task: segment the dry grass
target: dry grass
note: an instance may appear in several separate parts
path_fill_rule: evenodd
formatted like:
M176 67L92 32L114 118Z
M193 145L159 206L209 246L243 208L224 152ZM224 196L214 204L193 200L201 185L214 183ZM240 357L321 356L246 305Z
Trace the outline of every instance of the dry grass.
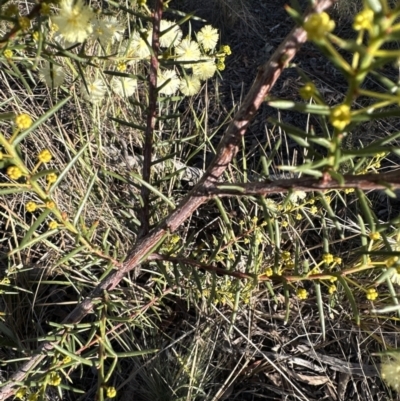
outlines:
M361 322L358 326L344 285L333 295L328 293L330 282L317 280L284 281L280 278L306 274L320 263L326 252L343 259L328 267L336 273L364 265L366 247L379 251L389 244L396 249L398 223L389 220L398 214L399 206L394 200L391 211L376 220L384 239L373 248L368 239L369 227L359 221L363 211L354 195L333 191L328 194L311 194L290 203L287 194L278 194L264 202L253 198L233 198L210 201L156 251L175 260L143 262L139 279L128 275L113 292L101 294L94 311L81 323L69 328L60 349L96 364L97 369L77 359L62 365L65 354L53 350L34 373L34 379L41 384L51 369L61 372L64 386L47 388L47 398L68 400L93 399L104 383L99 379L113 372L106 384L117 387L120 400L155 400L314 400L318 399L375 400L399 399L379 378L379 360L374 353L398 347L398 327L395 315L372 315L372 304L365 300L365 291L380 275L373 269L351 276L358 285L351 285ZM0 113L28 113L35 122L70 94L72 98L21 142L20 151L27 166L34 169L38 152L47 147L55 157L47 167L65 175L53 190L53 202L72 220L80 235L63 230L35 242L49 231L45 219L26 237L39 215L25 212L27 201L41 202L32 192L1 195L0 222L1 274L9 279L0 297L2 311L1 334L2 375L6 380L19 365L19 359L30 355L40 343L54 333L67 314L114 268L110 259L124 258L138 237L140 215L140 164L130 168L126 159L143 151L143 131L114 121L112 117L142 126L145 120L146 82L141 82L133 103L110 95L99 108L81 100L78 76L70 77L64 88L53 91L40 82L34 69L29 77L26 59L12 66L5 59L0 74ZM151 194L151 222L154 226L171 211L166 199L178 203L188 191L188 182L179 178L177 163L204 168L213 152L232 112L246 93L242 83L252 79L249 69L257 65L261 56L250 46L266 37L273 21L282 21L282 30L292 25L280 8L269 16L269 26L257 11L258 2L246 0L173 3L174 8L190 11L197 9L201 18L218 17L224 40L239 49L241 37L247 37L248 53L234 54L223 83L214 79L194 98L158 105L164 114L179 114L178 118L158 121L155 133L155 159L166 159L153 174L153 185L163 196ZM285 164L294 167L305 158L304 152L281 125L289 120L301 124L305 121L293 112L274 113L277 121L267 124L264 117L273 113L265 108L224 178L229 182L244 182L282 173L279 167ZM241 280L208 272L200 264L242 272L258 277L272 268L274 281ZM396 124L384 120L369 128L369 136L357 136L365 145L397 130ZM375 306L384 308L398 298L388 279ZM341 0L337 8L345 21L357 6ZM387 199L373 198L369 211L379 213ZM13 128L10 120L0 120L0 132L9 137ZM315 76L320 86L340 92L334 82ZM306 289L310 297L303 302L295 296L297 289ZM397 159L388 157L381 163L393 167ZM241 70L236 66L244 63L244 55L249 65ZM3 168L0 182L9 182ZM374 262L384 261L384 256L374 256ZM92 246L81 245L81 236ZM294 90L289 84L281 93ZM319 120L312 120L319 129Z

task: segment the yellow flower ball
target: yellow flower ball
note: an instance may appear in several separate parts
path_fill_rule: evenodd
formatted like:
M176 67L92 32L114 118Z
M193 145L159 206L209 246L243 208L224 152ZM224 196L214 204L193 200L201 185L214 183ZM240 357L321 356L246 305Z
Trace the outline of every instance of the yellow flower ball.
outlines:
M323 39L327 34L334 30L335 26L335 22L330 19L329 15L325 12L317 13L311 15L303 25L304 30L307 32L308 38L310 40L314 40L319 41Z
M127 71L126 70L127 68L127 64L123 62L119 62L117 65L117 70L121 72Z
M82 42L87 39L89 35L93 32L93 27L92 22L94 14L90 7L87 6L83 0L69 1L71 0L64 0L60 2L60 9L57 15L53 15L51 19L58 27L58 32L66 41L74 43L75 42Z
M69 356L65 356L63 359L63 363L66 364L70 363L72 360L73 359Z
M24 387L22 387L18 389L14 396L17 399L24 399L26 395L26 388Z
M107 387L106 392L106 396L110 398L115 398L117 394L117 392L115 388L116 387L111 386L109 387Z
M46 207L49 209L54 209L56 206L54 202L52 201L47 201L46 203Z
M225 45L223 46L222 47L222 52L226 54L228 56L232 54L232 53L231 49L229 45Z
M380 233L376 232L372 232L370 233L369 234L369 238L374 241L376 241L380 239L381 237Z
M10 178L14 180L17 180L23 175L22 172L19 167L15 166L9 166L7 170L7 174L9 177Z
M52 230L57 229L58 227L58 223L55 221L51 221L48 226L49 226L49 229Z
M3 54L5 58L10 59L13 57L13 52L9 49L5 49L7 50L4 50Z
M330 113L330 121L333 127L334 127L340 131L342 131L346 126L350 124L351 120L351 110L349 106L345 104L341 104L333 108Z
M59 386L61 383L61 377L58 373L54 372L50 374L49 380L49 384L53 386Z
M39 161L43 163L47 163L52 159L52 155L50 151L47 149L45 149L41 151L38 156Z
M271 277L273 274L273 269L270 267L269 267L265 270L264 274L268 277Z
M359 31L363 29L367 29L368 30L372 29L374 17L374 12L370 9L364 9L355 16L353 24L353 29L357 31Z
M37 208L37 204L35 202L31 201L27 202L27 203L25 207L28 212L33 213Z
M57 174L53 173L51 173L47 175L46 179L49 184L50 184L54 183L57 179Z
M28 115L23 113L16 116L15 121L16 124L19 129L27 129L27 128L31 127L32 123L33 123L31 117Z
M225 68L225 63L223 62L224 61L218 60L217 64L217 68L220 72L221 71L225 70L226 66Z
M335 293L337 289L335 285L331 285L328 290L329 294L331 294Z
M296 293L297 297L301 300L304 300L308 298L308 293L306 289L305 289L299 288L301 289L298 289Z
M329 254L324 254L323 257L323 261L328 264L332 263L334 260L334 258L332 254L328 253Z
M367 299L372 301L378 298L378 293L376 289L374 288L369 288L366 293L366 297Z
M217 29L214 28L210 25L205 25L197 34L197 39L199 43L203 46L204 50L209 51L210 51L214 50L219 38L219 34Z
M305 100L309 100L311 98L315 95L317 91L315 85L311 82L307 82L304 86L299 89L299 93L301 97Z
M393 257L391 257L385 261L385 265L389 268L395 265L399 258L400 257L395 256Z

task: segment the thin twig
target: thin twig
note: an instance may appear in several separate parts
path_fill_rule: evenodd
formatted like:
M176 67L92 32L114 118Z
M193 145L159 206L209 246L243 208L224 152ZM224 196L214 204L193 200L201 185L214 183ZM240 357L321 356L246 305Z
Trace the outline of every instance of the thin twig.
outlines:
M354 188L364 190L369 190L400 189L400 171L392 171L387 173L375 174L353 175L343 175L344 182L339 182L333 178L327 179L318 179L307 177L289 179L269 180L258 182L242 184L219 184L212 187L202 188L198 188L198 196L204 196L205 193L211 196L263 196L291 191L291 190L308 192L315 191L338 189L347 189Z
M149 85L149 103L147 113L147 120L145 136L145 140L143 154L143 170L142 177L145 182L150 183L151 175L151 163L153 152L153 138L157 112L157 98L158 94L157 89L157 74L159 66L158 57L160 45L159 41L160 27L160 22L162 17L163 5L163 0L157 0L156 2L153 20L152 45L152 52L150 60ZM148 234L149 230L150 212L150 203L149 199L150 195L150 189L146 186L142 185L141 189L142 207L142 213L140 216L141 227L140 228L138 237L141 238Z
M134 248L127 257L123 267L109 274L64 320L64 324L78 323L93 309L94 301L100 297L104 290L110 291L116 287L125 275L148 257L152 249L156 248L168 232L173 232L187 219L191 216L196 209L208 200L209 196L198 196L199 188L203 187L208 188L213 187L238 151L241 141L255 115L284 69L292 59L301 46L307 39L306 33L300 26L291 31L266 64L260 67L256 78L250 90L232 121L228 127L217 149L217 154L202 178L192 191L187 195L173 212L143 238L139 238ZM24 381L25 377L34 369L53 348L53 342L46 342L36 351L34 356L16 371L0 391L0 400L5 400L15 392L14 383ZM307 14L314 12L320 12L330 7L337 0L316 0L314 8L309 10ZM66 331L61 330L61 335Z

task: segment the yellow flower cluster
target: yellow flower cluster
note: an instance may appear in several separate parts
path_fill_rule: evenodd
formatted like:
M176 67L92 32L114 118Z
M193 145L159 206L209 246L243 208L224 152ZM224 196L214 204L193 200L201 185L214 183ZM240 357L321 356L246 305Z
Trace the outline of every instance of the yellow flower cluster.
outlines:
M46 203L46 207L49 209L54 209L56 206L54 202L52 201L47 201Z
M22 387L18 389L14 396L17 399L21 399L21 400L25 398L27 390L26 391L26 387Z
M394 266L399 259L400 258L396 256L388 258L385 262L385 265L389 268Z
M351 120L351 111L349 106L345 104L342 104L335 107L331 110L330 117L330 121L333 127L334 127L340 131L342 131L346 126L350 124Z
M305 289L299 288L301 289L298 289L296 293L297 297L301 300L304 300L308 298L308 293L306 289Z
M67 364L71 362L72 360L73 359L69 356L65 356L62 361L64 364Z
M94 17L94 14L91 9L84 4L83 0L77 0L76 2L72 0L62 0L60 6L60 11L58 15L52 17L52 22L58 26L58 31L66 41L71 43L82 42L93 32L93 27L91 22Z
M270 267L266 268L266 269L264 273L267 277L271 277L274 273L272 268Z
M307 82L303 87L299 89L299 93L301 97L305 100L309 100L311 98L315 95L317 91L315 86L314 83L310 82Z
M115 388L116 387L111 386L106 388L106 396L109 398L115 398L117 394L117 392Z
M374 18L374 12L370 9L366 8L357 14L354 19L353 26L354 30L359 31L364 29L368 30L372 29Z
M334 30L335 26L335 22L331 20L329 16L325 11L321 13L316 13L311 15L303 25L304 30L307 32L308 38L310 40L320 41L329 33Z
M323 257L323 262L324 262L328 264L329 264L333 263L334 259L334 256L332 254L328 253L329 254L324 254Z
M58 373L54 372L50 374L49 380L49 384L53 386L59 386L61 383L61 377Z
M9 166L7 170L7 174L9 177L10 178L14 180L17 180L23 175L21 170L19 167L15 166Z
M10 59L13 57L13 53L12 50L8 49L7 49L5 50L4 50L3 54L6 59Z
M27 211L31 213L35 212L37 208L37 204L35 203L36 202L31 201L27 202L27 203L25 207Z
M51 173L47 175L46 179L49 184L51 184L55 182L56 182L57 178L57 174L53 173Z
M50 151L47 149L45 149L41 151L38 156L38 160L42 163L48 163L52 159L52 155Z
M369 288L366 293L366 297L367 299L372 301L378 298L378 293L376 289L374 288Z
M49 226L49 229L52 230L57 229L58 227L58 223L55 221L51 221L48 226Z
M32 126L32 120L30 116L26 114L20 114L16 116L15 120L16 126L20 129L26 129Z
M370 233L369 234L369 238L374 241L376 241L382 238L381 237L381 236L379 232L372 232Z

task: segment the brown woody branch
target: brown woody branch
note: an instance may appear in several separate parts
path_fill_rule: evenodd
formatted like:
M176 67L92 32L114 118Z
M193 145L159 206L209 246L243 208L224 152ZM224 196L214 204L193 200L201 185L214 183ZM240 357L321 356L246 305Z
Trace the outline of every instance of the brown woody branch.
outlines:
M307 177L289 179L269 180L260 182L241 184L219 184L212 187L202 188L198 188L198 195L203 197L205 193L211 196L264 196L279 193L283 193L292 190L308 192L313 191L319 191L337 189L346 189L353 188L363 190L367 190L400 189L400 170L380 174L348 175L343 176L344 181L341 183L331 178L327 179L326 178L318 179Z
M153 17L152 48L152 52L150 61L149 84L149 104L147 112L147 120L145 136L145 140L143 154L143 164L142 177L145 182L150 183L151 173L151 163L153 152L153 137L156 120L157 110L157 98L158 94L157 89L157 74L159 66L158 57L160 45L159 41L160 27L160 22L162 17L163 5L163 0L157 0ZM150 191L147 186L142 185L141 192L141 196L143 204L140 219L141 224L138 237L140 238L148 234L149 230L150 212L150 200L149 202Z
M274 53L269 61L260 67L254 83L235 116L229 125L217 149L217 154L202 178L193 190L188 194L171 214L143 238L139 238L132 251L128 255L122 267L108 275L64 320L63 324L79 323L93 308L94 300L100 297L104 290L111 291L117 286L126 273L134 269L149 256L152 249L156 248L168 232L173 232L187 219L192 215L195 210L209 199L209 195L199 196L200 188L212 188L228 166L232 159L238 151L242 138L265 98L269 93L284 69L293 58L301 46L307 39L307 35L300 26L292 30ZM53 342L45 342L35 353L30 360L23 364L18 371L14 373L5 386L0 389L0 400L4 400L13 395L14 391L14 383L23 381L29 372L33 370L53 348ZM316 0L313 8L307 13L320 12L330 7L337 0ZM66 334L62 330L59 335Z

